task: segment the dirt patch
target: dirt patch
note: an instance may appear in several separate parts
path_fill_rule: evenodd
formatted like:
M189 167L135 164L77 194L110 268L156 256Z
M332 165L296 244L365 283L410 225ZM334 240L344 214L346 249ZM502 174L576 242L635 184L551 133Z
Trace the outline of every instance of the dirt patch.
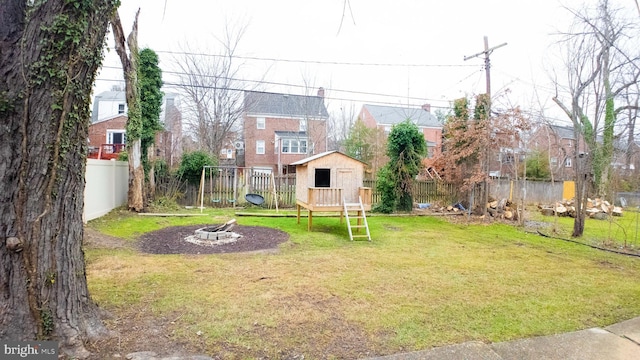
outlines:
M98 360L114 358L124 358L127 353L143 351L154 351L160 357L170 356L179 359L186 359L195 354L202 354L202 349L207 348L197 336L191 342L180 341L175 335L179 325L180 315L161 317L150 316L151 311L120 309L114 309L113 313L102 310L102 317L105 325L112 335L112 337L86 344L87 348L92 354L90 360ZM277 251L278 245L289 240L289 235L281 230L255 226L236 226L231 230L243 236L233 243L211 246L202 246L187 242L183 239L195 231L208 225L169 227L142 235L133 246L125 240L103 234L91 228L85 228L84 237L84 246L89 249L116 249L137 247L139 251L154 254L204 254ZM227 355L234 358L238 353L230 350ZM221 358L215 354L214 359Z
M139 238L138 247L141 252L156 254L207 254L267 251L273 251L277 250L278 245L288 240L290 235L280 230L270 228L255 226L242 226L238 225L233 227L232 231L242 236L234 242L225 244L210 246L199 245L185 241L186 237L194 234L195 230L209 226L207 225L170 227L144 234Z
M115 237L103 234L91 228L85 227L84 232L84 240L83 244L88 248L97 248L118 249L127 247L126 241L120 238Z

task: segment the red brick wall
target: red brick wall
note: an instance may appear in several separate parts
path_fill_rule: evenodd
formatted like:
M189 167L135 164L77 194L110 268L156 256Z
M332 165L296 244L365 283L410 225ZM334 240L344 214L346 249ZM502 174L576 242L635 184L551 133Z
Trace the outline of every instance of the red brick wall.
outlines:
M275 131L286 131L299 132L300 119L289 119L269 117L265 118L265 129L257 129L257 118L245 116L244 121L245 157L245 167L270 167L277 173L278 155L276 151L275 136ZM307 129L309 136L309 146L315 145L313 154L324 152L327 150L326 136L327 132L325 120L308 120ZM280 164L286 165L304 158L310 155L305 154L280 154ZM265 154L256 154L256 140L263 140L265 143Z
M107 143L107 130L113 130L126 129L127 117L123 115L104 121L89 125L89 147L98 147L102 144Z

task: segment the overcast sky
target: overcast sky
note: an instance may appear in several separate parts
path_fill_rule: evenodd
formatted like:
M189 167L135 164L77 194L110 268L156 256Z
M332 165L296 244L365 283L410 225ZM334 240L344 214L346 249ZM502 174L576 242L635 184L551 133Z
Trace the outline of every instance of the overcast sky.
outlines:
M300 94L310 93L304 86L327 88L327 101L331 112L354 105L358 111L363 102L418 106L428 102L435 108L448 106L451 100L465 95L472 96L485 91L484 58L478 57L464 61L464 57L480 53L484 48L483 37L487 35L490 47L508 43L491 54L491 84L493 97L503 97L508 89L510 102L528 107L534 99L536 88L542 102L551 108L549 70L553 65L550 47L556 40L554 32L567 29L572 17L561 6L578 7L585 1L571 0L548 0L526 1L502 0L396 0L392 1L372 0L246 0L209 1L193 0L156 0L122 0L120 14L125 32L129 34L135 11L140 7L139 30L139 45L157 51L164 71L172 70L169 52L182 52L188 43L192 51L215 54L221 51L216 39L223 37L225 25L246 26L246 31L239 44L238 55L245 57L240 77L247 80L265 80L260 89L266 91ZM119 61L113 50L107 55L96 85L96 93L109 89L116 79L122 79ZM616 0L636 12L633 0ZM108 45L113 48L113 40L109 37ZM164 81L171 81L166 73Z

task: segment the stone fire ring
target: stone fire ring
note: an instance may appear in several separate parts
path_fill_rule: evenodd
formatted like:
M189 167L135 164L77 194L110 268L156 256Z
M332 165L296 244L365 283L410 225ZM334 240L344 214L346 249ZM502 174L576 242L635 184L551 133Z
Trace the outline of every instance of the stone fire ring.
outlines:
M195 230L195 234L187 237L185 241L204 246L213 246L227 244L231 243L236 242L238 238L242 237L242 235L229 231L209 231L212 228L206 227Z

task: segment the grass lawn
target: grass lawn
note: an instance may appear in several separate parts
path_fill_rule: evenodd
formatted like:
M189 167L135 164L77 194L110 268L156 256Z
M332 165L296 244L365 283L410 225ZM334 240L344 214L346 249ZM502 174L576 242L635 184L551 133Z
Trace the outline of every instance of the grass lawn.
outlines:
M440 218L420 216L402 217L375 216L368 218L373 242L350 242L345 225L336 218L314 217L314 232L306 232L306 220L296 225L296 218L237 217L239 224L278 228L289 233L291 237L276 254L176 255L148 255L129 249L86 249L87 273L92 298L102 307L120 317L145 315L170 319L172 339L191 343L202 352L228 358L288 357L302 354L306 359L325 358L354 358L422 349L473 340L494 342L607 325L640 315L640 259L595 250L588 247L534 235L504 224L482 225L454 224ZM231 210L209 210L206 217L166 218L144 217L116 211L106 217L90 222L89 226L103 233L122 238L133 244L137 235L167 226L223 222L235 216Z
M587 218L585 222L585 232L580 241L592 245L616 248L624 248L634 251L640 251L640 214L637 208L626 208L622 217L610 217L606 220L600 220ZM573 230L574 219L569 217L562 217L544 216L535 210L528 213L531 220L549 222L550 224L547 229L549 235L569 238Z

